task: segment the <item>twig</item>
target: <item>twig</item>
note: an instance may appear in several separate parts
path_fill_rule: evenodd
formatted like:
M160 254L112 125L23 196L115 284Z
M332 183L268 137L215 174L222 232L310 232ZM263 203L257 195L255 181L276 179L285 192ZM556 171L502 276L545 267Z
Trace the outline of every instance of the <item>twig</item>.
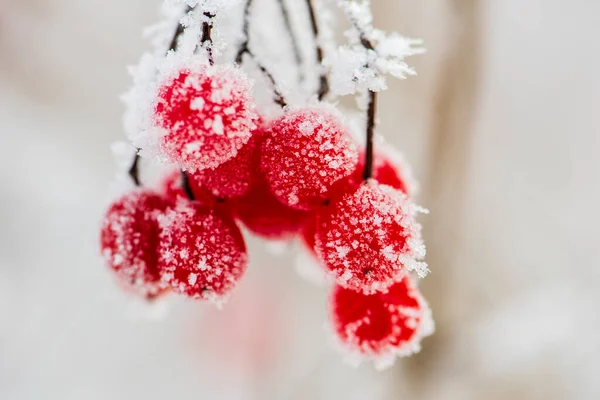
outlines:
M301 54L298 43L297 37L294 32L289 13L286 5L285 0L278 0L278 4L279 4L284 23L289 34L295 61L298 67L298 79L301 83L304 79L304 74L302 70L302 59Z
M182 170L181 172L182 180L182 187L184 190L189 200L194 201L195 197L191 186L189 177L187 173L187 172Z
M244 8L243 25L243 31L244 39L239 48L235 58L236 64L241 64L245 54L252 58L259 69L271 83L274 96L274 102L283 107L287 106L285 99L279 90L275 79L273 75L256 57L249 47L249 21L250 23L249 14L253 0L247 0Z
M373 174L373 164L374 142L375 119L376 115L377 97L377 92L369 91L369 101L367 113L366 139L365 156L365 166L363 174L363 180L367 180L371 178Z
M363 180L365 181L372 178L373 172L374 148L374 135L376 120L377 97L377 93L369 89L369 100L367 114L366 135L365 158L365 166L363 174ZM375 49L372 42L367 38L365 32L361 29L356 20L350 20L358 32L361 44L367 51L374 51Z
M319 80L318 99L321 100L328 94L329 90L329 84L327 74L324 70L323 64L323 60L324 56L323 50L320 44L319 33L319 29L315 12L312 0L306 0L306 2L309 12L314 39L315 43L315 47L317 62L321 70Z
M206 47L209 63L211 66L214 65L213 48L212 50L213 44L211 34L213 26L213 18L216 16L213 14L205 11L204 15L207 19L207 21L204 21L202 25L202 30L201 45Z

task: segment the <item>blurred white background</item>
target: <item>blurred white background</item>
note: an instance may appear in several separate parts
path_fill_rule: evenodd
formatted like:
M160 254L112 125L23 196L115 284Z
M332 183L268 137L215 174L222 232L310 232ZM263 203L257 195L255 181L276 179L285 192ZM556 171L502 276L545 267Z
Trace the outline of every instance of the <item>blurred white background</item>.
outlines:
M600 399L600 312L600 254L597 250L600 236L600 112L600 41L600 3L588 0L426 0L375 0L377 25L425 40L428 54L410 60L420 75L397 83L381 99L381 132L404 151L422 185L420 203L432 210L424 220L432 275L421 285L432 306L439 332L424 341L423 352L381 373L366 365L356 369L346 365L331 346L323 327L326 300L324 291L297 278L289 255L273 255L251 244L252 270L229 305L221 313L206 305L174 299L149 309L120 293L97 256L98 227L115 169L108 144L123 137L121 123L122 107L117 97L130 85L124 66L135 62L147 45L139 32L157 18L158 1L0 0L0 399L158 399L186 397L209 399Z

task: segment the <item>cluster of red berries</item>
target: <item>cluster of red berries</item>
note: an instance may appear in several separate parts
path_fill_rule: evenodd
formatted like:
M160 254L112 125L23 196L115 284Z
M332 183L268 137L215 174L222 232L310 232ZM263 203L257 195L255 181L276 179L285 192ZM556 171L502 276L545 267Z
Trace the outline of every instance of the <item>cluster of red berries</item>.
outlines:
M427 267L420 260L424 255L419 226L414 217L417 209L410 200L401 170L388 157L375 154L372 179L363 180L364 159L336 111L326 106L286 109L281 116L271 119L257 115L251 98L249 81L238 68L224 66L188 65L160 81L152 107L152 125L165 131L159 142L163 156L186 171L167 175L158 189L138 189L126 194L112 204L105 217L101 235L102 252L108 265L125 284L149 299L171 290L193 298L221 301L233 290L247 268L248 256L238 222L255 234L267 239L301 238L335 283L331 295L331 319L338 337L347 348L373 358L394 354L411 353L430 326L429 310L413 281L411 272L424 273Z

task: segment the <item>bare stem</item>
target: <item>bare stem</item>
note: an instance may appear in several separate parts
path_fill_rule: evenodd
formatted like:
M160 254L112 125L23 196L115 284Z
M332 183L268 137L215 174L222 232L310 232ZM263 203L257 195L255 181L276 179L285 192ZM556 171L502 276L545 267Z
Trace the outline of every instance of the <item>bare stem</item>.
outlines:
M189 200L193 201L195 198L190 182L187 172L182 170L181 172L182 182L182 186Z
M243 30L244 40L240 45L236 55L235 62L240 65L243 61L243 56L248 55L255 63L259 69L271 83L274 96L274 102L283 107L288 105L279 89L273 74L259 61L249 47L249 25L250 21L249 14L253 0L247 0L244 8L243 25Z
M319 33L319 29L314 7L312 1L313 0L306 0L306 2L309 12L314 39L315 43L315 47L316 55L317 62L321 70L320 73L319 80L318 99L321 100L328 94L329 90L329 84L327 74L325 70L324 72L323 61L324 55L323 50L320 44Z
M369 101L367 113L366 139L365 156L365 166L363 174L363 178L365 181L371 178L373 174L373 164L374 142L374 136L375 124L377 101L377 93L370 90L369 95Z

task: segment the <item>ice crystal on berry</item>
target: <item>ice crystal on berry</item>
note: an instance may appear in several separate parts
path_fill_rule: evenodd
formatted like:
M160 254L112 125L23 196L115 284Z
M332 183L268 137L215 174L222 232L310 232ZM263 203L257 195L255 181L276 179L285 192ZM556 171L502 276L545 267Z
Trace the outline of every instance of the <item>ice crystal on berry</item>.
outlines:
M158 219L161 227L159 251L159 263L163 281L176 292L185 294L191 297L220 302L233 290L246 269L248 261L244 239L234 221L222 213L199 204L180 201L176 209L170 210Z
M378 368L384 368L392 364L397 356L407 356L420 350L420 342L422 338L431 334L434 328L430 309L410 276L405 276L398 282L391 286L387 292L368 295L338 286L333 289L330 306L330 319L335 333L343 349L349 352L354 361L365 359L373 360Z
M122 284L143 296L150 298L154 297L164 290L164 286L160 281L160 276L158 266L158 254L159 228L157 219L169 206L169 202L157 194L147 191L137 190L126 194L111 204L105 215L101 230L101 251L107 266L113 270Z
M289 111L271 124L262 150L261 165L272 191L280 201L294 208L305 210L310 210L321 204L326 199L329 188L336 182L350 175L356 166L358 156L356 147L346 132L338 117L324 108L308 108Z
M416 271L423 276L428 271L425 263L419 261L425 254L425 248L422 242L420 232L421 228L414 218L417 208L404 194L388 186L379 184L375 181L371 180L352 192L346 194L338 201L320 211L315 238L317 253L324 264L332 273L340 285L367 294L386 289L408 271Z
M253 102L250 97L251 82L242 71L234 67L222 66L210 66L198 63L192 63L170 74L159 85L155 109L155 124L167 131L160 140L160 145L165 155L170 161L179 163L183 168L193 171L216 167L235 156L242 147L250 139L252 130L256 128L255 122L258 116L254 110Z

